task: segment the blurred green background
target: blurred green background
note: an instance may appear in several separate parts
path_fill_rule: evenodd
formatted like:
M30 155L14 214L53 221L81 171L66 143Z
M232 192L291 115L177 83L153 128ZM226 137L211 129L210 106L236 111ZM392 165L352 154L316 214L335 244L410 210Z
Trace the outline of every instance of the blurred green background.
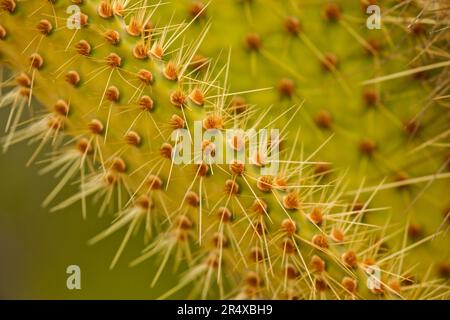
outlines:
M25 164L34 149L24 143L13 147L5 154L0 154L0 299L154 299L175 285L176 277L172 276L173 271L171 267L167 268L155 288L149 288L159 260L150 260L134 268L129 268L128 263L137 257L143 247L141 235L137 235L129 244L114 270L109 270L109 265L123 236L121 232L93 246L87 246L87 240L106 228L111 220L107 215L98 219L95 208L90 207L88 220L83 221L79 204L61 212L53 213L41 206L42 201L56 183L50 175L38 176L36 165L27 168ZM67 275L66 268L70 265L78 265L81 269L81 290L68 290L66 286ZM66 189L58 199L66 199L74 190ZM6 119L3 110L0 114L0 119ZM175 294L172 298L180 297Z

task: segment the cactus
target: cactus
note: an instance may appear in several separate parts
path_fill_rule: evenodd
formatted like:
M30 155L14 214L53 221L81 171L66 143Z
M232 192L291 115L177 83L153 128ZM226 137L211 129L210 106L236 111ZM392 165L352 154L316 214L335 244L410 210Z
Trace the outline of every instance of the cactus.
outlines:
M275 88L274 90L247 96L247 102L251 104L273 104L281 109L299 101L306 101L301 123L304 133L302 137L306 148L328 134L334 133L333 141L318 153L319 158L331 161L335 167L351 167L347 180L356 189L362 181L375 186L384 179L379 206L391 206L394 222L409 224L405 229L411 242L437 230L445 232L448 224L448 202L446 198L448 171L448 84L449 60L440 54L448 50L448 23L445 0L431 3L424 1L320 1L314 4L291 1L280 2L257 0L253 1L215 1L203 12L204 22L209 18L214 21L211 33L220 35L227 26L227 37L209 41L201 48L204 56L215 56L225 44L233 47L234 63L230 76L237 91L250 86ZM436 275L446 277L441 265L449 265L448 254L436 259L436 252L447 252L448 246L444 241L429 243L424 250L412 255L411 261L425 258L434 266ZM366 11L369 5L379 5L382 15L380 31L366 28L366 21L370 18ZM205 7L206 1L178 1L180 11L192 16L193 8ZM376 214L376 223L380 224L385 217Z
M311 126L306 134L296 130L296 122L310 123L306 109L328 101L312 98L325 94L332 96L337 109L343 101L349 111L360 103L360 95L354 96L356 84L379 71L355 74L354 68L374 70L372 58L382 63L372 46L363 46L376 57L361 57L348 65L351 81L344 74L334 55L321 55L306 31L299 32L295 18L286 22L287 36L303 41L313 54L300 53L309 61L321 58L323 65L319 69L309 62L301 65L312 74L305 75L290 64L292 57L281 55L290 48L280 48L278 35L274 35L273 48L253 30L246 37L246 49L217 54L226 46L216 28L231 27L228 19L253 15L259 4L248 1L239 4L217 1L207 6L198 1L189 6L190 20L175 23L172 5L146 1L75 1L82 9L74 20L65 13L70 1L27 1L1 0L2 15L0 61L15 74L3 84L9 88L1 101L11 112L6 124L8 132L3 141L4 150L21 141L37 142L37 147L29 162L33 162L47 144L53 149L41 173L56 172L59 182L43 203L56 212L80 200L84 219L88 217L90 199L101 203L100 215L115 213L112 225L89 241L94 243L124 229L124 237L110 265L116 266L129 239L137 233L144 236L145 248L132 266L149 259L162 259L151 285L156 285L171 256L184 271L177 286L160 297L165 299L185 286L190 286L195 297L311 299L406 298L448 298L448 286L428 273L421 279L411 279L413 269L407 267L406 255L436 236L435 232L409 244L402 239L405 231L411 231L410 216L397 226L399 219L385 210L386 203L376 200L379 191L390 187L379 180L380 172L369 166L368 158L379 160L388 169L394 157L382 161L371 139L360 140L359 148L365 156L359 174L341 174L320 158L331 158L337 165L360 163L352 148L342 156L331 156L364 127L357 116L347 115L347 125L340 125L334 110L332 121L327 111L319 112L314 120L323 128L333 128L337 133L337 141ZM276 175L260 173L270 162L259 153L247 154L252 163L233 162L227 165L204 161L187 165L176 165L174 159L183 141L170 139L183 128L195 136L195 123L201 123L204 130L281 128L281 142L267 141L268 147L281 147L280 169ZM365 44L339 16L340 11L335 7L335 15L330 17L341 27L334 35L342 40L348 35ZM379 85L362 95L369 107L379 106L392 120L396 116L380 105ZM56 199L60 190L73 181L79 182L79 192L65 200ZM23 113L35 97L45 108L33 111L32 120L23 122ZM218 153L216 140L201 140L202 154ZM224 149L237 149L248 142L233 135L225 144ZM282 72L288 75L279 82L278 92L264 89L272 85ZM218 14L210 22L206 19L215 9L228 14L222 21ZM401 63L388 61L381 70L388 72ZM424 169L434 168L439 159L428 159ZM260 72L268 76L269 83L254 80ZM239 30L232 35L227 41L242 41ZM413 88L411 100L427 91ZM199 49L213 57L219 56L218 60L198 55ZM297 80L307 84L303 91L296 88ZM366 173L375 187L365 187ZM341 53L356 54L340 44ZM247 24L239 23L232 27L247 29ZM70 29L71 23L79 22L80 28ZM380 272L380 277L370 277L371 272ZM278 2L268 2L268 6L278 7ZM388 126L383 134L389 135L392 128ZM248 104L239 96L248 95ZM261 56L271 63L260 63ZM323 153L331 145L331 153ZM403 153L399 161L409 157Z

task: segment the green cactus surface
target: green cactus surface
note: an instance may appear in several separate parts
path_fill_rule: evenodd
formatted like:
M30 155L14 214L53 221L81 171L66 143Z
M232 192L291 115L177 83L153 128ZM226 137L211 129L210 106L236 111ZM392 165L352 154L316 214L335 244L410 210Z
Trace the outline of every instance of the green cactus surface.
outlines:
M110 226L91 235L90 246L119 232L123 237L110 263L111 270L118 264L138 265L158 261L150 286L157 286L162 275L177 274L177 283L158 298L165 299L186 291L186 298L258 299L449 299L448 223L449 131L448 93L449 89L448 13L442 0L429 5L424 1L382 1L381 30L369 30L367 8L378 1L284 1L268 0L163 2L146 0L56 1L26 1L0 0L0 61L4 76L0 107L8 109L2 146L4 151L23 141L34 145L28 164L37 163L41 174L54 174L57 182L43 202L48 211L64 213L68 207L80 202L82 219L110 218ZM239 135L240 131L260 132L276 128L281 137L270 134L259 142L263 149L251 149L252 135ZM142 253L130 262L120 258L130 241L142 243ZM243 158L225 163L213 161L220 154L237 153L244 149ZM188 163L177 163L178 157L186 157L189 147L196 148ZM60 196L73 183L78 189L69 197Z

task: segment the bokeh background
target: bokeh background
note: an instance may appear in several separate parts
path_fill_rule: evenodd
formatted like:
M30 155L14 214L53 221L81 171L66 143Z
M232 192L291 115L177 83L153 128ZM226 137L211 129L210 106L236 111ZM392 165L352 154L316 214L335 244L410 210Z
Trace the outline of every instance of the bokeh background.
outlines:
M51 175L38 176L36 165L26 167L25 165L33 150L25 143L12 147L6 154L0 154L0 299L154 299L175 285L177 277L173 277L173 269L169 266L155 287L149 288L158 263L157 258L132 268L128 267L129 262L139 256L140 251L143 247L142 238L138 236L130 242L115 269L109 271L109 265L124 234L118 233L93 246L87 245L87 240L106 228L111 220L107 215L98 219L95 207L90 206L88 219L83 222L80 205L75 205L61 212L51 213L40 205L56 182ZM66 286L66 268L70 265L78 265L81 269L81 290L68 290ZM59 199L64 199L74 192L69 188L60 195ZM171 298L186 297L186 292L181 292ZM0 119L5 119L5 113L0 111Z

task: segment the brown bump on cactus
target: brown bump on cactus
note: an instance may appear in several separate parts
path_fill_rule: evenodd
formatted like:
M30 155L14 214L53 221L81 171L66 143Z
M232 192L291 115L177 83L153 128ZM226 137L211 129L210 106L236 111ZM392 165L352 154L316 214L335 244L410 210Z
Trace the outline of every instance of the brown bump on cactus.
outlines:
M282 176L278 176L274 179L273 183L273 187L278 190L282 191L286 191L287 187L287 183L286 179Z
M208 66L209 62L209 59L206 57L200 54L195 54L191 60L190 65L193 70L199 71L204 69Z
M85 40L81 40L76 44L75 45L75 49L79 55L87 56L90 55L91 51L91 47L89 43Z
M202 164L198 164L196 170L198 176L202 177L206 176L209 172L209 165L205 163L200 163Z
M263 222L259 221L258 221L253 225L255 233L259 235L259 236L263 236L263 235L267 234L268 231L266 227Z
M81 79L80 80L80 76L78 72L74 70L71 70L67 72L65 76L65 81L71 85L75 87L78 85Z
M36 69L41 69L44 63L44 60L41 55L37 53L34 53L30 55L29 59L31 67L35 68Z
M342 254L341 258L344 265L350 268L354 268L356 267L358 262L357 257L354 251L347 251Z
M0 40L4 40L6 38L7 34L7 32L5 28L1 25L0 26Z
M310 213L309 213L308 217L310 221L317 225L321 225L324 219L322 209L318 207L314 207Z
M407 135L412 136L416 135L417 133L421 128L421 126L418 120L414 119L409 119L411 120L405 120L403 123L404 130Z
M282 250L283 248L284 254L291 255L295 254L296 252L296 246L293 239L289 238L286 238L282 241L281 246Z
M178 67L176 63L172 60L170 60L165 66L163 74L169 80L173 81L177 80L178 76Z
M204 18L206 15L206 8L205 4L201 1L195 0L197 1L192 1L192 2L189 6L188 11L189 15L193 18Z
M146 211L150 208L154 206L154 205L150 197L146 195L140 195L135 201L135 205L140 208Z
M219 115L210 114L203 119L202 123L205 130L212 129L223 129L223 125L224 123L223 118Z
M150 54L155 58L159 60L161 60L164 54L164 50L162 46L157 42L155 42L152 46L150 50Z
M325 271L326 265L324 260L318 256L317 255L313 255L315 256L312 256L309 264L313 272L319 273L319 274Z
M113 14L117 16L122 17L125 10L124 3L120 1L114 1L112 4Z
M151 85L153 82L153 75L151 71L144 69L140 69L137 74L138 79L142 81L143 84L147 85Z
M1 0L0 3L0 9L5 10L3 11L8 11L9 13L13 13L15 11L16 7L16 1L12 0Z
M415 284L417 282L414 275L408 274L407 274L403 276L401 283L402 286L409 286Z
M362 261L362 265L366 267L368 266L372 266L376 264L376 261L372 258L366 258Z
M389 281L387 285L391 289L391 293L393 291L398 294L402 293L401 292L401 284L397 279L393 279Z
M327 291L328 285L325 279L321 277L316 277L314 281L314 286L316 291L321 292Z
M101 121L97 119L94 119L90 121L88 125L88 128L91 133L95 135L101 135L103 132L104 127Z
M148 50L148 45L143 42L139 42L134 46L133 51L133 55L136 59L143 60L147 59L149 57Z
M340 20L342 12L341 13L341 9L339 5L333 2L331 2L326 5L324 9L324 15L327 20L331 22L336 22Z
M295 222L291 219L290 219L287 218L282 221L281 226L282 231L288 236L293 236L295 233L297 228Z
M138 104L140 109L143 111L149 111L153 110L154 104L153 100L148 96L147 95L143 95L143 96L139 98Z
M324 129L330 129L333 122L332 116L331 115L328 111L324 110L319 110L321 111L318 111L314 118L314 121L319 128Z
M373 155L377 148L376 142L374 140L367 138L363 139L362 139L359 144L359 149L362 154L366 156L370 157Z
M213 235L212 240L212 242L215 248L224 248L228 247L229 243L228 239L222 234L218 232L217 232Z
M329 247L328 242L326 238L323 234L317 234L312 237L312 243L318 247L324 249L328 248Z
M19 94L24 97L24 98L29 99L31 91L29 88L25 87L21 87L19 90Z
M66 116L68 115L69 111L69 106L64 100L60 99L53 105L53 110L55 113L65 117Z
M367 88L363 92L363 99L365 106L370 107L370 108L378 106L380 99L378 92L376 90Z
M100 17L105 18L109 18L113 16L113 8L110 1L106 0L102 0L99 5L97 11Z
M259 262L263 260L264 259L264 255L262 250L258 247L252 247L250 250L249 256L252 261L255 262Z
M191 101L195 104L199 106L203 106L204 104L205 99L204 94L199 88L194 88L188 96Z
M424 24L420 22L413 22L409 27L410 32L415 36L419 36L425 34L426 32L426 28Z
M423 230L421 225L417 223L411 223L408 228L408 235L411 240L416 240L422 237L423 235Z
M130 20L130 21L126 27L126 30L129 35L136 37L140 35L141 35L143 25L142 27L142 25L135 16L132 16Z
M292 210L297 210L301 208L301 203L300 198L298 193L294 191L292 191L282 197L282 203L285 209Z
M177 226L178 229L186 231L191 230L193 225L192 221L186 216L184 215L178 217Z
M106 41L113 45L117 45L120 41L120 34L115 30L107 30L103 35Z
M105 92L105 98L107 101L114 102L118 102L120 98L120 92L118 88L114 86L110 86Z
M352 207L352 211L357 212L361 211L362 210L366 207L366 204L362 202L355 202Z
M53 28L53 27L49 20L43 19L42 20L41 19L37 25L37 31L46 36L50 34Z
M172 154L173 148L169 143L163 143L160 148L160 155L164 157L165 158L170 159L172 158Z
M31 79L30 78L26 73L22 72L16 76L15 80L18 85L25 87L30 87L31 83Z
M84 155L84 154L91 153L92 151L92 147L88 139L84 138L80 138L76 143L76 145L75 147L80 153Z
M321 64L324 69L328 71L333 71L337 69L338 67L338 59L336 55L332 53L325 53L321 61Z
M110 172L106 174L104 180L108 186L112 186L116 184L117 182L117 177L112 173Z
M89 18L86 14L82 13L81 14L80 12L79 17L80 26L85 27L89 24L88 23Z
M224 223L227 223L232 221L233 216L231 212L228 208L224 207L220 207L217 211L218 216L220 221Z
M252 51L256 51L256 52L260 50L262 46L262 41L260 35L256 33L252 32L250 33L248 33L245 38L245 44L248 50Z
M403 184L401 183L406 181L410 178L409 176L406 172L402 171L400 171L396 173L394 177L394 182L397 182L401 184L397 187L400 190L408 189L408 185Z
M185 196L185 200L188 205L192 207L198 207L200 203L200 199L198 195L198 194L193 191L188 191Z
M259 198L258 198L254 200L252 205L251 208L252 211L260 215L263 215L268 213L268 208L267 203L263 200Z
M236 96L231 99L229 110L237 114L239 114L245 111L247 106L246 100L242 97L240 96Z
M248 286L253 288L257 288L262 285L262 282L256 272L252 271L251 271L246 275L245 280L245 282Z
M348 292L352 294L353 294L356 292L357 286L357 281L354 279L346 276L346 277L343 278L341 282L343 288Z
M64 127L64 123L62 119L60 117L56 117L54 116L50 118L47 123L48 128L53 129L51 130L57 131L63 128Z
M144 25L142 32L145 39L150 38L152 34L153 30L154 32L154 27L150 21L149 21Z
M173 105L179 108L183 108L185 105L186 101L186 97L182 90L177 90L173 92L172 92L170 96L170 101L172 104Z
M290 99L295 93L295 84L293 80L292 79L284 78L280 80L278 84L278 90L281 96L281 97Z
M286 18L284 22L284 27L285 31L291 35L296 36L298 35L301 30L301 28L300 23L298 18L294 16L290 16Z
M331 231L330 236L333 241L337 243L340 243L344 241L344 235L343 231L337 228L333 227Z
M111 163L111 169L116 172L119 173L125 173L127 169L127 166L125 162L122 158L118 157L117 157L113 159Z
M436 265L436 269L439 276L446 279L450 278L450 264L447 262L440 262Z
M227 181L226 179L224 190L226 194L235 195L239 194L239 185L234 181L230 179L228 179Z
M161 178L156 175L149 175L146 181L146 183L150 190L159 190L162 188L163 182Z
M118 55L115 53L110 53L105 59L106 64L110 67L113 68L119 68L121 65L122 58Z
M183 119L179 116L175 114L173 114L169 120L169 126L173 129L181 129L185 127L185 123Z
M31 92L30 88L24 87L20 87L19 90L19 95L25 98L25 99L29 99L30 97Z
M299 276L299 272L295 266L296 265L291 264L287 264L285 268L284 273L286 275L287 279L291 280L295 280Z
M267 175L262 176L258 177L256 184L257 188L262 191L265 192L269 192L272 190L273 184L273 176Z
M319 176L323 176L329 174L331 170L331 165L327 163L319 163L314 166L314 173Z
M125 134L124 139L127 144L134 146L139 146L141 142L141 138L139 134L134 131L129 131L129 132Z

